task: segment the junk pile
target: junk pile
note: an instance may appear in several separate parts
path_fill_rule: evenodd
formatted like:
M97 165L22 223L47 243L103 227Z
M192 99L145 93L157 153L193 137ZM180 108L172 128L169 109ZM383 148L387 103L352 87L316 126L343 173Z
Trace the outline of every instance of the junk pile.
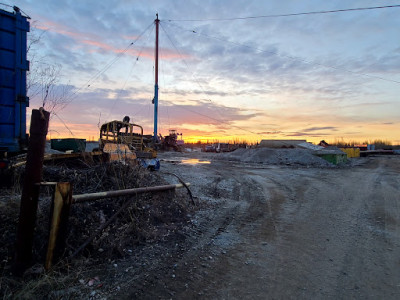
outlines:
M192 207L185 192L167 192L136 195L74 204L71 208L68 226L68 233L65 252L62 257L67 258L73 253L91 237L96 235L92 242L72 260L72 265L78 267L84 262L85 268L113 260L132 255L133 250L142 245L172 239L176 236L184 236L182 232L187 224ZM73 194L79 194L168 184L162 179L158 173L151 172L137 165L114 162L93 165L89 165L85 162L78 163L75 161L72 165L50 166L45 164L43 172L43 180L50 182L71 182L73 186ZM0 270L1 274L9 274L11 270L16 230L19 212L19 186L16 185L13 190L2 190L0 197L0 224L2 231L0 238L0 255L2 259ZM33 262L42 265L45 258L49 229L49 213L52 193L49 186L41 188L37 221L33 251ZM20 289L23 282L5 280L0 286L0 294L5 294ZM114 215L129 200L129 206L108 226L101 233L97 230ZM15 174L18 178L14 182L22 182L24 168L19 168Z

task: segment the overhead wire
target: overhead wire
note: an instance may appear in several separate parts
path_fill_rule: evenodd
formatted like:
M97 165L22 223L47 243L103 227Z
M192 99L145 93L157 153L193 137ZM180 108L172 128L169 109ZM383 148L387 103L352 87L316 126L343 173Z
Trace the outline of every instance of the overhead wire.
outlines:
M250 19L265 18L284 17L304 15L323 14L367 10L391 8L398 8L400 5L386 5L388 6L365 7L323 11L317 11L297 13L274 15L267 15L243 17L229 18L192 19L169 19L170 22L193 21L228 21ZM207 37L236 45L245 47L265 53L270 53L301 61L305 63L329 68L354 74L396 83L400 83L400 81L385 78L364 73L356 72L334 66L313 62L297 57L279 54L275 51L268 51L250 46L240 43L230 41L220 38L197 32L194 30L187 30L175 24L170 24L184 30ZM137 41L150 27L154 23L152 22L142 33L113 59L100 70L80 88L75 91L70 97L69 101L73 101L77 93L86 87L90 87L92 83L96 80L127 52L130 47L134 45ZM227 122L219 120L203 114L193 111L192 112L209 118L219 122L226 123L227 125ZM182 59L182 56L179 51L170 38L163 26L162 27L168 38L178 52ZM72 132L61 118L56 113L56 116L60 119L70 132L72 134ZM204 88L196 78L198 84L204 92ZM243 128L229 124L231 126L244 130ZM254 134L259 134L251 131L245 130ZM188 66L184 59L184 63ZM206 100L211 101L211 98Z
M159 49L160 55L159 68L161 75L161 79L163 84L162 87L165 87L166 85L164 70L165 65L164 64L162 59L163 57L163 52L162 48ZM167 117L168 129L171 129L171 123L169 109L169 105L166 105L165 108L166 113ZM162 114L161 107L163 106L160 106L159 116L160 120L160 126L161 128L162 121L162 117L164 117ZM159 104L162 100L161 97L160 99L159 97ZM161 130L159 131L162 131L162 127ZM159 88L160 90L160 87Z
M227 21L242 20L253 19L266 18L287 17L305 15L324 14L335 13L355 11L372 10L378 9L395 8L399 8L400 4L398 5L394 5L380 6L370 7L352 8L333 10L320 11L316 11L296 13L283 14L269 15L251 16L245 17L221 18L196 19L169 19L166 21L185 22L192 22L215 21Z
M67 130L68 130L71 135L71 136L75 137L74 133L71 130L66 123L57 113L53 111L52 114L56 116L62 123Z
M189 65L188 64L179 50L176 46L174 42L173 42L171 38L163 26L161 20L160 25L167 37L170 42L177 52L181 59L184 63L187 69L189 69ZM208 94L205 91L205 90L199 80L195 77L193 73L191 74L193 76L196 82L199 86L201 90L202 90L204 94ZM211 102L211 99L207 99L207 100Z
M134 45L145 33L151 26L153 24L150 24L136 39L132 42L122 51L116 55L116 57L107 64L90 80L86 83L88 87L98 78L103 74L118 60L128 51L130 47Z
M323 67L330 68L335 70L342 71L356 75L359 75L375 79L396 83L400 83L400 81L394 80L359 72L352 71L350 70L335 66L318 63L307 60L297 57L281 54L276 51L268 51L241 43L231 41L218 37L208 35L197 31L184 28L178 25L172 23L168 23L168 25L171 25L188 32L201 35L211 39L213 39L239 46L247 47L247 48L255 50L259 52L273 54L304 62L305 63ZM216 121L222 121L211 117L207 115L202 114L196 111L193 111L184 107L181 107L193 113L198 114ZM169 37L164 27L162 27L171 42L180 55L181 55L179 51L172 41ZM230 126L244 130L243 128L235 126L229 124ZM400 7L400 5L395 6L386 6L389 7ZM259 134L254 132L246 130L247 131L254 134ZM188 67L186 62L183 58L184 63ZM365 9L375 9L373 8L362 8ZM336 12L342 11L341 9ZM375 8L381 8L380 6ZM332 10L328 12L333 12ZM317 13L316 11L312 13ZM311 14L310 12L306 14ZM172 19L168 21L173 21ZM162 25L162 22L159 23Z
M165 29L162 25L162 22L159 23L161 27L164 31L167 37L177 52L188 69L189 69L189 67L186 61L183 57L181 53L174 43ZM222 114L219 110L218 106L215 106L215 108L219 114L222 120L219 120L220 123L228 124L232 127L234 127L250 133L258 135L258 133L253 132L243 128L239 126L233 125L227 121L223 120ZM185 109L191 112L208 118L214 120L218 120L218 119L210 117L210 116L202 114L198 112L190 110L185 107L181 106L181 108ZM203 87L194 75L194 74L191 75L194 77L196 82L199 86L205 95L209 96ZM207 100L210 102L214 102L209 98L205 100Z
M185 31L195 34L201 35L207 38L216 40L221 41L225 43L229 43L234 45L239 46L245 47L263 53L273 54L284 57L294 60L300 61L304 63L332 69L352 74L359 75L371 78L394 83L400 84L400 81L383 77L368 74L360 72L353 71L343 68L335 66L320 63L307 60L299 57L283 54L276 51L269 51L254 47L241 43L227 40L220 37L211 36L207 34L202 33L195 30L187 29L172 23L167 24L171 25Z
M90 87L92 83L100 77L105 72L117 61L129 50L129 48L133 46L147 31L152 25L154 23L151 23L141 34L137 36L135 40L133 41L120 52L111 60L101 69L84 84L79 88L75 90L72 94L67 100L72 101L76 99L78 93L84 89Z
M160 64L161 67L162 65L161 71L162 69L162 76L163 84L164 88L166 86L166 82L165 78L164 69L165 65L164 64ZM166 107L168 122L169 129L171 129L171 121L169 109L169 105L166 106ZM161 48L160 51L161 53ZM162 58L162 55L161 56Z
M160 22L160 25L168 39L177 52L181 59L184 63L187 69L189 70L189 66L185 59L184 60L183 56L180 51L172 40L171 38L165 29L162 24L162 22ZM195 80L198 85L203 92L204 94L208 96L207 93L201 84L199 80L195 77L193 73L192 74L192 78L193 76ZM211 99L207 99L207 101L212 102L212 100Z
M137 64L143 52L145 45L145 43L149 40L150 34L151 36L152 31L149 31L148 36L147 34L147 39L143 44L138 53L135 60L134 61L128 75L125 80L123 85L122 86L118 91L117 97L114 98L113 104L109 111L107 118L109 117L115 107L117 100L125 89L125 87L132 73L134 68Z
M69 103L76 99L78 97L78 93L84 89L90 87L91 84L97 79L106 71L117 61L144 35L151 26L152 26L153 22L148 26L147 26L145 30L133 41L119 53L91 78L83 85L79 88L74 91L71 95L67 96L66 97L65 102ZM59 115L53 112L60 120L64 125L70 133L73 137L74 135L65 122L61 119Z

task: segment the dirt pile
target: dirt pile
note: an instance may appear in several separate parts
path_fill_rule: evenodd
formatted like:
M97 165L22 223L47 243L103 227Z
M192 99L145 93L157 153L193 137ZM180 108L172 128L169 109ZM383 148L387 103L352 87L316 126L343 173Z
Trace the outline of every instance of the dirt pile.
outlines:
M259 163L277 165L287 165L317 167L332 167L333 165L325 160L312 154L314 152L306 149L276 149L266 148L246 149L240 148L231 153L226 154L224 158L230 160L234 160L249 163Z

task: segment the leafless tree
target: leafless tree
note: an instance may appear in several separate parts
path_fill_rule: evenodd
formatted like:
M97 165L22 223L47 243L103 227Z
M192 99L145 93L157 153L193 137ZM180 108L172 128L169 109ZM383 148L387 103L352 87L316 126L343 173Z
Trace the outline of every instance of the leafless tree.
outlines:
M44 54L40 52L40 48L42 40L45 36L46 30L39 29L37 21L31 22L31 30L28 36L27 54L30 62L30 69L27 78L27 94L32 99L40 98L41 106L53 114L65 108L69 102L68 97L71 87L64 84L60 84L62 66L59 64L51 62Z

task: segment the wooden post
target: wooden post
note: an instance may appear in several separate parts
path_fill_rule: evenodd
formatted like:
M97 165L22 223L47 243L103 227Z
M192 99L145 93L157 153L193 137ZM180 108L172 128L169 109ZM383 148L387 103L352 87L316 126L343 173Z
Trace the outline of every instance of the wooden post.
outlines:
M72 191L71 184L67 182L62 183L57 183L54 194L52 205L52 211L50 221L50 231L45 265L45 269L48 270L51 268L54 256L61 255L65 248L65 244L67 233L68 220L70 209L72 202Z
M19 221L17 231L14 271L15 275L21 275L31 262L34 231L36 219L39 191L39 186L34 184L40 183L42 179L43 160L50 113L41 108L38 110L32 110L29 142L25 172L24 183L21 198Z

